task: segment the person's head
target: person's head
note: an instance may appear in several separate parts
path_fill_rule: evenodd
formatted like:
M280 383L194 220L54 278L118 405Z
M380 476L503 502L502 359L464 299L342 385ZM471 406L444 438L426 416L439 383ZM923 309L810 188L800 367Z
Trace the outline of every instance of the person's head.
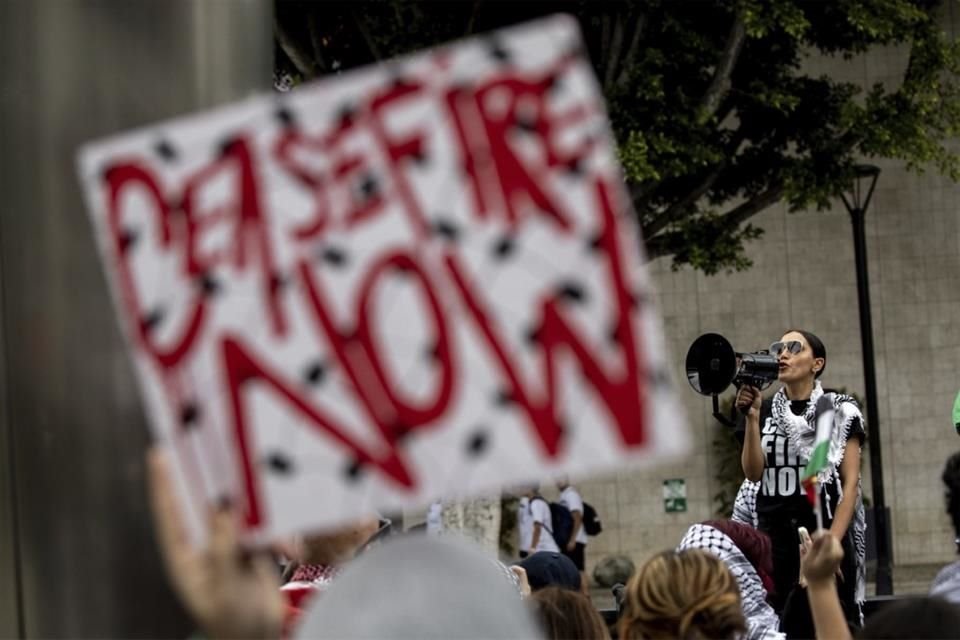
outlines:
M889 640L904 638L927 639L960 638L960 607L940 598L932 597L915 597L888 604L868 618L865 625L856 636L858 639Z
M609 640L609 634L603 619L586 596L581 593L556 587L547 587L536 592L530 597L529 602L539 622L547 640L583 639L588 640Z
M531 611L521 599L514 583L505 577L503 568L479 548L452 537L400 536L372 549L351 562L322 595L311 604L293 637L307 639L416 638L421 639L478 638L511 640L517 638L540 638L541 634Z
M533 498L539 495L539 484L529 484L519 487L517 490L518 495L521 497Z
M567 488L570 484L569 477L565 475L555 477L555 483L558 490L562 491Z
M956 539L960 541L960 451L950 456L946 462L941 477L942 481L945 486L946 510L951 519L954 529ZM960 551L960 542L957 546L958 553Z
M822 341L815 335L807 331L792 329L784 334L779 340L771 345L771 353L777 357L780 366L779 373L779 380L786 384L801 382L808 380L811 382L821 376L826 366L826 350Z
M581 590L581 576L574 562L565 555L557 552L539 551L528 556L517 564L526 571L531 590L535 592L543 588L555 586L575 591Z
M381 526L380 520L377 515L370 515L338 528L305 537L302 543L302 548L299 560L304 564L329 565L337 565L348 561L353 558L362 547L377 533Z
M753 567L768 593L772 592L774 588L774 583L772 579L773 571L772 546L770 538L766 533L747 525L728 519L722 520L710 520L703 523L720 531L729 537Z
M703 638L733 638L746 631L746 623L742 609L738 583L724 563L716 557L698 549L689 549L680 552L670 551L663 552L651 558L629 582L626 590L624 611L619 624L619 637L625 640L672 638L696 639Z

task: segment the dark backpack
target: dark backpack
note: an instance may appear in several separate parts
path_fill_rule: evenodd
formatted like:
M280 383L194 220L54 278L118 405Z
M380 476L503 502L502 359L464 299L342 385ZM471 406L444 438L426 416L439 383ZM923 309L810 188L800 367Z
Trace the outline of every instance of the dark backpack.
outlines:
M585 533L589 536L595 536L601 533L603 529L600 517L594 508L589 504L585 502L583 504L583 525Z
M548 502L544 497L536 497L535 500L542 500L548 504L551 512L551 526L547 528L559 548L563 549L570 539L573 532L573 518L571 512L566 507L559 503L555 502Z

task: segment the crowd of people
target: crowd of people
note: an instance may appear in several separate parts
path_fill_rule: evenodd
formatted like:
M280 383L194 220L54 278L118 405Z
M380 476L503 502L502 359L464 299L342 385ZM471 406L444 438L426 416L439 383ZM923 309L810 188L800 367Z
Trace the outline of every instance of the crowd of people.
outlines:
M675 548L656 554L615 590L617 610L605 618L590 600L585 566L584 499L565 477L558 481L559 503L571 514L572 530L559 541L549 504L534 486L523 490L519 509L520 559L509 566L445 535L390 535L390 524L374 515L333 531L251 553L240 543L236 513L226 504L210 516L207 548L195 549L187 534L162 451L152 451L149 458L153 506L160 545L174 589L207 637L446 638L622 638L626 640L670 638L933 638L960 637L960 561L943 568L927 597L898 599L864 620L865 532L858 466L865 425L854 399L822 389L819 379L826 366L826 348L814 334L790 330L769 349L779 359L781 388L766 402L757 388L741 387L735 400L745 417L740 431L744 480L731 518L692 523ZM833 426L825 460L812 485L805 487L800 474L812 454L818 418L832 410ZM960 453L948 459L942 477L960 552ZM818 519L808 499L812 491L822 514ZM281 574L275 560L286 558Z

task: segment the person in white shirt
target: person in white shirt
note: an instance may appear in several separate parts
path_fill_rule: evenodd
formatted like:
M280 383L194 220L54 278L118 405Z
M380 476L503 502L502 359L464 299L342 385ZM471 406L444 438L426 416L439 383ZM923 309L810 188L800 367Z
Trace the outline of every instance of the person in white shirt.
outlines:
M528 506L532 531L530 549L530 554L542 551L556 552L561 551L554 540L551 530L552 526L552 518L549 504L539 493L538 488L532 487L527 491L526 496L529 501Z
M529 506L530 500L526 495L519 497L517 517L519 538L519 542L518 546L520 559L526 558L530 554L533 530L533 523Z
M562 551L573 561L581 575L581 588L585 594L587 591L587 580L585 572L585 549L587 541L587 535L583 525L583 516L584 510L582 496L569 482L567 477L557 478L557 487L560 492L559 502L570 511L573 519L572 536Z
M440 535L443 531L442 520L442 511L443 507L441 501L435 500L428 508L426 519L425 528L427 535L436 536Z

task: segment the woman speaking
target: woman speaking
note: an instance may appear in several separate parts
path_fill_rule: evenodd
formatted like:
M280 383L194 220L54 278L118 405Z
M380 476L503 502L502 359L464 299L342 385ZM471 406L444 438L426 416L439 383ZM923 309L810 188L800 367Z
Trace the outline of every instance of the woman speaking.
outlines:
M770 353L778 358L781 387L769 402L761 402L761 392L753 387L740 387L735 403L746 416L741 462L745 477L760 484L756 499L757 527L771 536L775 591L772 604L780 614L787 597L799 580L799 526L813 532L816 527L816 518L801 484L801 474L810 457L815 442L818 400L825 394L819 381L826 365L826 350L821 340L808 331L792 330L770 346ZM860 489L860 461L864 432L863 420L857 404L849 395L827 393L835 411L827 465L817 477L823 514L823 524L842 544L844 551L842 575L838 577L838 590L848 621L856 627L862 624L860 605L865 598L865 521Z

